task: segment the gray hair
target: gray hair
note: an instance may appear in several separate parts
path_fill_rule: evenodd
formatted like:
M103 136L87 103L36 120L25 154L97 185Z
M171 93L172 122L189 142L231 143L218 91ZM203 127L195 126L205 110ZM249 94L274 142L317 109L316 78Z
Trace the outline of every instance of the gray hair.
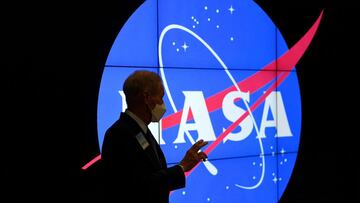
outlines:
M134 72L133 72L125 81L123 85L123 90L125 94L127 102L129 105L129 101L135 99L142 93L146 91L147 91L152 94L154 94L158 92L159 84L163 83L162 82L161 77L156 73L151 71L143 70L138 70Z

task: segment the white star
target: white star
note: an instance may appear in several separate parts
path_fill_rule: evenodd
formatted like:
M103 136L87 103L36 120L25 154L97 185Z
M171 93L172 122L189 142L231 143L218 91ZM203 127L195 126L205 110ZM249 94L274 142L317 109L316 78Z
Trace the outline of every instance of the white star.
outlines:
M184 50L186 53L186 49L190 47L188 46L187 45L185 41L184 44L181 46Z
M206 6L203 8L206 10L209 8Z
M282 156L285 152L286 151L282 148L280 152L281 152Z
M279 180L275 177L273 179L274 184L275 183Z
M230 11L231 15L235 10L232 6L231 4L231 6L228 10Z

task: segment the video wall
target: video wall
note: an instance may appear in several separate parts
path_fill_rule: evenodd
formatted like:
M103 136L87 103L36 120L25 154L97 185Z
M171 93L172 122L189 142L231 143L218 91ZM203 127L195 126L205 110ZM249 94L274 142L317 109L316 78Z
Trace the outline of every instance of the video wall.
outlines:
M119 32L108 55L101 80L98 102L98 130L99 150L101 148L105 132L126 108L125 96L122 91L122 85L127 76L136 70L148 70L156 72L161 76L165 89L164 101L167 111L160 123L150 123L150 129L164 152L169 166L177 164L195 141L202 139L210 143L203 149L208 155L208 161L198 165L190 172L186 174L187 183L185 188L171 192L170 202L278 202L284 192L292 173L298 153L301 131L302 108L298 77L296 71L296 64L305 52L317 30L322 15L311 25L295 45L289 47L278 28L264 10L252 0L242 0L238 1L226 0L219 1L211 0L148 0L143 3L131 16Z

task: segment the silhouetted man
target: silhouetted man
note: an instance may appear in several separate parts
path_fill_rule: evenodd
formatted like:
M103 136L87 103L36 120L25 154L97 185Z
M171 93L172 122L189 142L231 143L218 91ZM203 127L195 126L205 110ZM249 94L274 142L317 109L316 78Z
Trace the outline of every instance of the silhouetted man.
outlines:
M207 155L203 152L198 151L208 143L201 140L195 143L187 152L179 164L171 167L167 167L165 157L159 145L156 141L148 128L149 122L158 122L162 117L166 110L163 100L164 93L164 89L161 78L156 73L149 71L135 71L124 82L123 89L128 107L125 112L122 112L119 119L108 129L105 135L102 151L102 161L106 178L105 187L105 197L108 202L140 202L163 203L169 202L169 192L173 190L185 187L185 172L190 170L201 161L207 159Z

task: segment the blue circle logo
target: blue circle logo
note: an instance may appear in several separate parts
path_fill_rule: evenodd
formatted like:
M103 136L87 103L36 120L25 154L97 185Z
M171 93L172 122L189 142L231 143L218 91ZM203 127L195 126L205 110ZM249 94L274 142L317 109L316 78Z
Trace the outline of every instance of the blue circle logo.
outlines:
M319 20L298 43L289 49L280 32L269 17L255 2L250 0L236 1L226 0L222 1L158 0L148 0L139 7L120 31L108 55L102 78L98 103L98 130L100 150L105 132L126 108L125 96L122 91L122 85L127 76L135 70L144 69L156 72L162 77L165 90L164 99L167 111L160 123L150 123L150 128L165 154L169 166L180 161L188 148L200 138L210 142L204 150L208 154L209 160L198 165L191 171L186 174L187 182L186 187L172 192L170 202L278 202L282 195L290 178L297 157L301 127L301 100L295 66L307 47L316 31Z

